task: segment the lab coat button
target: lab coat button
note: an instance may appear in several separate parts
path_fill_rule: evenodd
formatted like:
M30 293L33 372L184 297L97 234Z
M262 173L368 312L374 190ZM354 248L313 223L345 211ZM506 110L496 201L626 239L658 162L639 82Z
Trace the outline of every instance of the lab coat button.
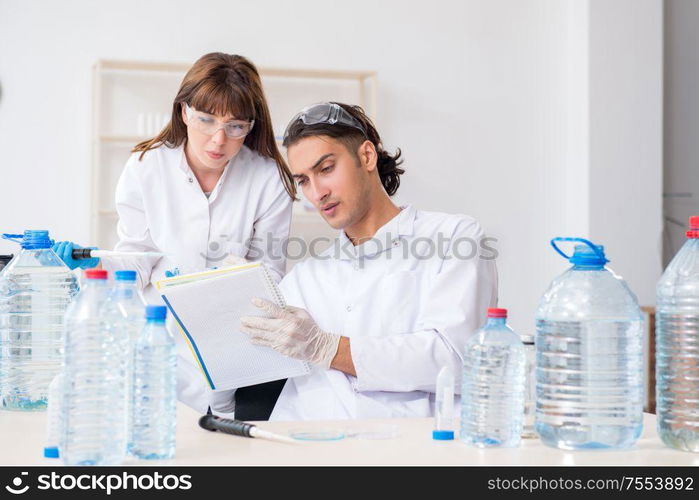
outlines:
M188 180L189 183L193 183L193 178L191 177L189 177Z
M346 307L346 311L349 312L351 312L352 308L352 306L351 305L347 305Z
M400 240L398 239L394 239L392 242L393 246L395 247L399 246L400 242Z

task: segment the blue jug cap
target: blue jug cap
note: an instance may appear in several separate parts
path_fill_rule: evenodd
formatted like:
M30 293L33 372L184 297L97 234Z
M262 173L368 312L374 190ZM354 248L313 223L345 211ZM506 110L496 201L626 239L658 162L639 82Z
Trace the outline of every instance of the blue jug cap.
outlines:
M148 305L145 309L145 315L146 319L165 319L167 314L167 310L166 306L154 305Z
M433 430L432 434L433 440L453 440L454 438L454 431L452 430Z
M604 247L601 245L595 245L596 251L586 245L576 245L574 249L574 255L568 260L573 264L579 266L599 266L603 267L608 261L604 254Z
M136 277L137 277L136 271L130 270L120 270L115 272L115 280L120 281L136 281Z
M54 447L45 447L44 450L44 457L47 458L59 458L59 455L60 456L58 447L52 446Z
M25 230L23 234L13 234L3 233L1 238L21 244L22 249L42 249L51 248L55 242L50 239L48 230Z
M604 247L601 245L596 245L590 241L583 238L558 237L552 239L550 243L555 250L568 261L575 266L580 266L594 268L603 268L606 263L610 261L605 257ZM579 242L583 244L576 244L574 248L574 252L572 256L567 255L558 247L557 242Z

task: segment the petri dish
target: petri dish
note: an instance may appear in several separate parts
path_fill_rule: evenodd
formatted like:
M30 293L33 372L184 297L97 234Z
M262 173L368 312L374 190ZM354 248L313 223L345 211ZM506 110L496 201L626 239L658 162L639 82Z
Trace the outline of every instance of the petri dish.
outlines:
M318 429L304 428L296 428L298 429L293 429L288 432L289 437L297 440L306 441L337 441L346 438L345 433L342 429L322 428Z

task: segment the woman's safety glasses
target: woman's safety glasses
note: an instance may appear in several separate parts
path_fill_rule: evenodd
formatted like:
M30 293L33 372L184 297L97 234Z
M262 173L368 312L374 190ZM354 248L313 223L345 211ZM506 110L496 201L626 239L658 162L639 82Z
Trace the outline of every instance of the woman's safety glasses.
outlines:
M223 129L227 137L232 139L245 137L252 129L255 121L232 120L224 123L215 119L212 115L195 110L185 103L185 110L189 125L193 126L197 130L207 135L213 136L218 130Z
M338 104L326 102L308 106L295 115L289 123L284 134L284 140L286 140L292 126L299 120L305 125L328 124L339 124L349 126L358 129L366 136L366 131L361 123Z

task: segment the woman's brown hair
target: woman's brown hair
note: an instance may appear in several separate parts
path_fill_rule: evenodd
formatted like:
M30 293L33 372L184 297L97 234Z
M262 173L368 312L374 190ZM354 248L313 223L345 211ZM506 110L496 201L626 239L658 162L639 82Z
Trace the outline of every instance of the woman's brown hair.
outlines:
M139 159L148 151L162 146L177 147L187 141L187 127L182 118L182 109L184 103L204 113L223 115L230 114L241 120L255 120L255 124L251 132L246 136L244 144L264 157L273 159L276 163L280 177L288 194L292 199L296 199L296 187L291 173L276 144L270 115L262 87L260 76L255 67L249 60L241 56L222 53L211 53L203 56L197 60L184 77L173 103L171 120L159 134L152 138L139 143L133 148L132 152L141 152Z

